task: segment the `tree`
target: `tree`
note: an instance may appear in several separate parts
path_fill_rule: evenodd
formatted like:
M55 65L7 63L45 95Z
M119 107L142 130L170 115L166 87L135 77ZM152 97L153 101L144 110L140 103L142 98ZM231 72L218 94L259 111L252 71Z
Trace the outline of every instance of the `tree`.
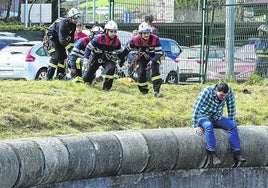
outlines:
M7 7L7 13L5 18L4 21L7 22L9 18L11 6L12 6L12 0L8 0L7 4L8 2Z
M178 8L182 6L188 6L192 5L197 6L198 4L198 0L175 0L174 4L175 2L175 7Z

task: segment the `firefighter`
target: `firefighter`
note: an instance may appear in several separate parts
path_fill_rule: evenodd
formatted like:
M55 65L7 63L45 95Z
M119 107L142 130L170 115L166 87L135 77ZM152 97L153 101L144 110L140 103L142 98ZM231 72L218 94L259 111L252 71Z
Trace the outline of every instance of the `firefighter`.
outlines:
M257 30L258 32L259 37L255 42L255 50L257 58L256 59L256 66L255 70L256 74L262 77L267 77L268 61L268 27L265 25L260 25Z
M88 68L83 75L83 79L86 84L91 84L95 76L94 76L97 70L102 65L104 69L104 74L102 75L104 79L103 86L102 90L109 91L111 88L113 83L114 75L116 67L116 64L118 60L118 56L115 54L119 54L121 49L121 43L119 39L116 34L118 29L117 23L112 20L106 23L104 29L104 33L96 35L88 44L86 48L84 57L85 59L84 61L89 64Z
M148 88L147 77L146 78L147 71L151 71L151 79L153 84L153 88L155 97L159 98L163 96L160 92L160 88L162 83L162 79L160 75L160 69L159 71L160 62L160 58L162 55L162 48L158 36L151 34L151 28L149 24L143 21L138 28L139 35L133 37L127 44L123 52L119 55L122 60L129 52L133 50L138 50L134 60L137 71L138 77L137 79L138 83L138 87L141 93L147 94L149 90ZM120 66L123 65L121 60Z
M68 13L68 17L56 20L48 29L46 33L49 39L48 42L48 51L51 56L51 58L48 66L47 75L47 79L50 80L53 78L56 69L57 69L56 78L61 79L65 77L65 66L64 62L67 57L67 53L66 51L70 52L73 46L74 42L74 34L76 29L76 25L78 21L78 20L81 16L80 12L76 9L75 8L71 8Z
M84 52L87 45L92 39L95 36L93 35L99 34L103 32L103 28L99 26L93 26L91 30L90 31L90 35L89 35L78 40L76 42L69 56L69 62L71 77L75 79L74 80L78 82L82 82L83 81L82 76L83 66L83 62Z

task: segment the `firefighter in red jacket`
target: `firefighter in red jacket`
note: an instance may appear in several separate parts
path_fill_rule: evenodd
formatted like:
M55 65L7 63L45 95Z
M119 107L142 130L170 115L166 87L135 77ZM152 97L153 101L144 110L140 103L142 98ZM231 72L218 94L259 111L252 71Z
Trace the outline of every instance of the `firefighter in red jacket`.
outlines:
M88 44L85 51L84 59L84 63L88 62L89 65L87 70L83 75L83 79L86 84L91 84L95 76L94 76L97 70L100 66L103 66L105 70L103 75L104 80L103 85L103 90L108 91L111 89L113 82L116 65L118 60L118 56L116 56L120 53L121 47L121 43L119 39L116 35L118 28L117 23L112 20L106 23L104 29L104 33L96 35Z
M76 25L78 20L81 16L80 12L77 9L73 8L68 12L68 18L59 19L54 22L48 29L46 33L47 34L49 39L48 44L48 51L51 56L47 72L47 79L50 80L53 78L56 69L57 69L56 78L60 79L64 78L65 74L65 67L64 62L67 57L67 54L66 49L69 53L70 52L74 44L74 34L76 29Z
M130 40L121 54L119 56L122 60L129 52L133 50L137 50L137 53L135 57L136 67L138 75L138 87L141 93L147 94L149 90L146 75L147 71L151 71L151 79L153 84L153 88L155 97L159 98L163 96L160 92L160 88L162 83L162 80L159 69L160 63L160 58L162 55L162 48L158 36L151 34L151 28L149 24L143 21L139 26L138 31L139 35L135 36ZM121 59L120 66L123 65L122 61Z

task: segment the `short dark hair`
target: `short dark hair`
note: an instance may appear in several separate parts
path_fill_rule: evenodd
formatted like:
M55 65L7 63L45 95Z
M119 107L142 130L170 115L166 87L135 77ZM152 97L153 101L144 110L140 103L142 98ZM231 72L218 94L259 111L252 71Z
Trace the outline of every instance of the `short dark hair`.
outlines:
M228 84L227 84L224 82L221 82L217 83L215 87L216 91L221 92L228 93L229 88Z
M146 17L145 15L145 19L146 23L148 20L151 24L154 20L154 19L153 15L147 15Z

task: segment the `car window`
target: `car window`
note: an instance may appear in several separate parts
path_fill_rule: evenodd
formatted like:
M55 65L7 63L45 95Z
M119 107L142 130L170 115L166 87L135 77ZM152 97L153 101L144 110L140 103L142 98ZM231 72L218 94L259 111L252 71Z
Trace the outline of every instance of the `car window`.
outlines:
M199 50L192 48L194 49L190 48L188 49L183 50L179 57L181 58L188 59L198 59L200 58L200 54Z
M162 47L162 51L165 52L171 52L173 54L179 55L181 51L181 50L178 45L179 44L177 44L173 41L164 40L160 40L161 45Z
M201 53L200 49L195 47L193 48L191 48L183 50L181 54L180 53L180 58L196 59L200 59L201 55L200 53ZM208 56L208 58L223 58L224 56L224 51L221 49L210 49ZM203 55L206 55L206 51L204 52L205 54Z
M216 49L215 52L216 52L215 57L218 58L224 58L225 54L225 52L221 49Z
M37 55L42 56L49 56L48 52L42 47L44 46L40 46L38 50L36 52Z

